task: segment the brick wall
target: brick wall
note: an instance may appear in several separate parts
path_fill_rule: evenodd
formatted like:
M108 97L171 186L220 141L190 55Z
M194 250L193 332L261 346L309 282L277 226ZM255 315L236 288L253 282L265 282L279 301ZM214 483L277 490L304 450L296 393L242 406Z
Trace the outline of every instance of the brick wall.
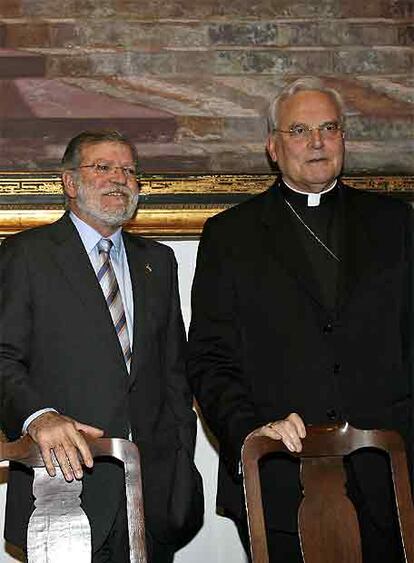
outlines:
M412 0L295 0L209 0L199 1L189 0L140 2L136 0L2 0L0 4L0 117L1 134L0 168L54 167L69 136L85 126L115 126L131 135L139 146L144 171L268 172L268 167L263 148L265 125L263 117L269 99L289 81L303 74L319 75L342 91L346 99L348 119L348 144L347 173L414 173L413 144L413 82L414 4Z

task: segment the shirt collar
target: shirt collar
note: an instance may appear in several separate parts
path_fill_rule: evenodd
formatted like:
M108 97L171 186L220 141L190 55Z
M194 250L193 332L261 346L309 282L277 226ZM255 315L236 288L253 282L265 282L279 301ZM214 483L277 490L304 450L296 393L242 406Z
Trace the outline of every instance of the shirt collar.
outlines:
M122 242L122 228L117 229L110 237L104 237L87 223L78 217L74 212L70 211L69 216L77 230L88 255L89 255L101 238L105 238L110 239L113 243L113 250L118 254L121 248Z
M296 193L308 196L307 197L307 207L316 207L320 205L321 196L329 192L335 187L337 183L337 179L334 180L332 184L320 192L318 193L311 193L300 190L292 186L283 178L282 178L285 185L291 190Z

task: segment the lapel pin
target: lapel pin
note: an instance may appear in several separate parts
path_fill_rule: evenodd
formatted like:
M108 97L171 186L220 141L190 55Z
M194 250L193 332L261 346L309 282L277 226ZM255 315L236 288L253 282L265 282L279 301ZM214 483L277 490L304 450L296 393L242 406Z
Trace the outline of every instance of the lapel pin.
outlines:
M152 268L150 264L148 263L144 265L146 266L145 267L146 273L152 273Z

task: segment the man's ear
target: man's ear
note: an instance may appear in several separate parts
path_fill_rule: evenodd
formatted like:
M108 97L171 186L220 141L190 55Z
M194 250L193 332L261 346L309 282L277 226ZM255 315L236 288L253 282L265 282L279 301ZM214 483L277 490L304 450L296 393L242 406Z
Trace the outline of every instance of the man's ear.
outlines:
M275 135L274 135L270 133L267 138L266 145L267 152L272 161L275 162L277 161L277 152Z
M77 186L73 176L72 172L68 171L64 171L62 175L62 180L64 188L64 191L69 198L75 198L77 195Z

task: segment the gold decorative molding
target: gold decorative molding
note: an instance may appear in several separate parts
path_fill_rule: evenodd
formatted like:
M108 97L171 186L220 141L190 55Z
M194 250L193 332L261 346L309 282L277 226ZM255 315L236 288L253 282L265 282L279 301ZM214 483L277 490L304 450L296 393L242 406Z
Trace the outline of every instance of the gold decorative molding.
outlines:
M130 232L159 237L194 237L199 234L206 219L224 209L266 189L274 180L274 174L240 175L228 174L178 175L148 176L140 178L141 186L141 201L138 216L128 223L127 228ZM59 218L63 212L62 186L59 173L55 171L44 172L0 172L0 237L15 233L21 230L46 224ZM353 187L396 196L414 202L414 177L402 176L359 176L357 177L343 177L344 181Z
M202 194L259 193L273 182L275 174L247 174L243 175L229 174L178 175L163 175L145 176L140 179L142 195ZM62 185L59 172L53 171L39 173L29 172L0 172L0 199L5 196L60 196L62 192ZM381 192L410 193L414 195L414 176L353 176L343 178L344 182L354 187Z
M195 237L199 235L205 221L211 216L224 209L224 206L195 209L175 208L169 209L164 207L157 209L140 209L136 217L125 226L129 232L160 238ZM17 209L12 207L3 210L0 205L0 237L11 235L23 230L36 227L53 222L60 218L64 212L62 206L55 209Z
M30 174L10 173L5 177L0 174L0 204L1 202L1 197L8 196L21 196L58 195L62 195L62 185L60 177L56 175L56 178L44 177L30 177Z

